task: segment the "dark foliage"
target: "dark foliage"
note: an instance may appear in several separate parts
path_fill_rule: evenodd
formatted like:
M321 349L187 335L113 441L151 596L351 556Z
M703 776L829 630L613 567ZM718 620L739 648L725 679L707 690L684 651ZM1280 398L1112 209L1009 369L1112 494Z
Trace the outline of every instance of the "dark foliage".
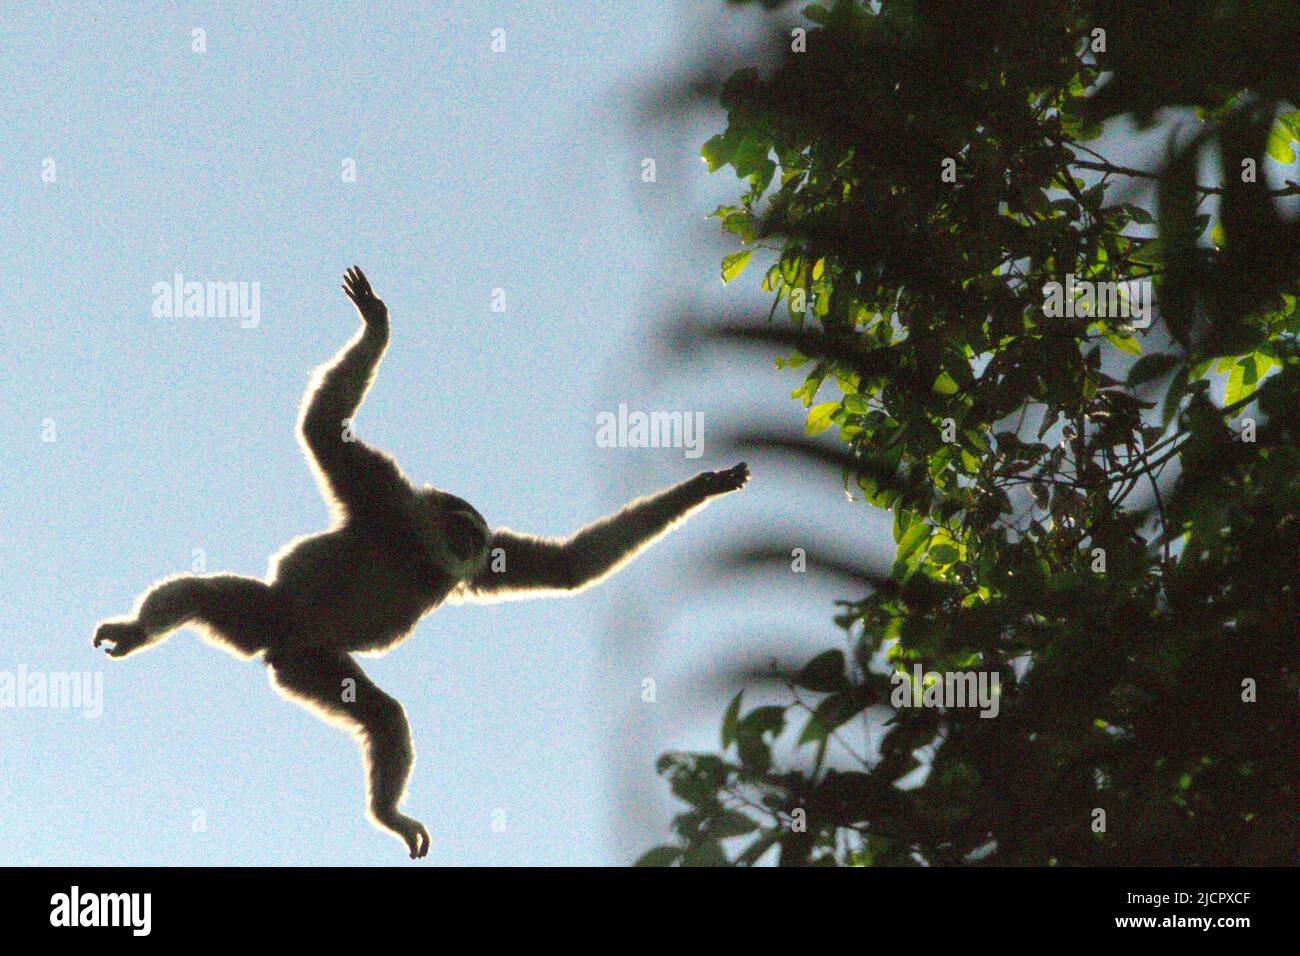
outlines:
M1280 864L1296 857L1296 616L1300 227L1296 214L1300 25L1293 2L882 2L808 7L775 70L735 72L720 93L729 125L702 148L712 171L729 165L748 187L738 203L714 214L744 246L722 262L726 282L766 256L772 315L712 331L727 344L782 350L778 365L802 370L808 435L837 433L839 446L750 437L804 460L804 493L825 494L842 478L867 505L893 511L896 560L886 572L808 562L856 583L837 616L846 638L789 679L786 702L747 709L738 694L723 719L720 754L666 754L659 767L688 808L675 819L676 842L647 853L643 863L1035 864ZM997 716L969 707L897 706L918 664L923 672L998 675ZM1171 129L1162 165L1145 171L1114 164L1089 145L1120 115ZM1154 321L1148 329L1132 315L1140 285L1154 289ZM1079 299L1076 283L1122 284L1115 300ZM1049 283L1065 290L1053 315Z

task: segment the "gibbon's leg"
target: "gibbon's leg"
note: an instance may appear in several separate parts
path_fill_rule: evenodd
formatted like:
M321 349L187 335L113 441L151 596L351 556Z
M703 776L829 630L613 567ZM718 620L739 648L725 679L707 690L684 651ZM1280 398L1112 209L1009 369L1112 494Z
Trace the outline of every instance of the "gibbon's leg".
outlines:
M161 641L173 631L185 625L201 626L240 656L249 657L270 645L283 630L274 593L263 581L232 575L184 576L162 580L139 601L135 618L105 621L98 626L93 646L105 645L110 657L123 657Z
M290 651L271 650L266 656L273 683L284 695L333 722L337 722L355 732L362 747L367 779L369 814L378 825L395 833L406 843L412 859L427 855L431 837L421 823L398 812L413 765L414 751L403 706L372 683L351 656L339 650L303 648Z

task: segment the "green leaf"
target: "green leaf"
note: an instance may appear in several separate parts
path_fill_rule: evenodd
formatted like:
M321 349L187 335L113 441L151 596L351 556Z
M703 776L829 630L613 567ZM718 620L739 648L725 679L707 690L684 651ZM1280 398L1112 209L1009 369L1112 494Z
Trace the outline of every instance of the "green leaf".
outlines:
M893 525L893 538L896 543L899 542L913 519L912 513L904 507L901 497L893 509L894 518Z
M668 867L678 862L682 857L684 851L681 847L662 845L651 849L638 858L633 865L637 867Z
M957 548L949 544L937 544L929 550L928 555L934 562L940 565L948 565L958 560L960 554Z
M833 425L832 416L840 407L841 403L836 401L819 404L810 409L806 425L806 433L811 436L819 435Z
M1109 330L1104 333L1106 339L1118 349L1128 354L1137 355L1141 355L1141 347L1139 342L1133 336Z
M1160 378L1179 365L1180 359L1175 355L1164 353L1154 353L1140 358L1131 368L1127 380L1128 386L1137 386Z
M753 737L737 737L737 748L741 763L747 770L765 772L771 767L771 755L770 748L762 739Z
M724 284L731 282L743 271L753 254L753 249L748 249L723 257L721 268L722 280Z
M899 542L896 561L901 562L906 561L930 535L932 529L925 521L917 521L908 528Z
M736 728L736 736L737 748L742 764L748 769L765 772L771 765L771 752L764 735L770 734L775 738L784 728L785 708L770 705L756 708L739 721Z
M935 393L943 395L951 395L956 394L959 390L959 386L949 373L945 371L940 373L933 384L932 389Z
M1211 231L1211 240L1215 247L1221 249L1226 245L1227 241L1226 232L1221 221L1215 223Z
M1131 204L1127 204L1122 207L1128 214L1134 222L1143 225L1148 225L1154 223L1154 218L1145 208Z
M1279 163L1288 164L1294 163L1296 159L1295 151L1290 145L1293 138L1289 129L1281 123L1275 123L1270 130L1266 146L1267 154Z
M832 693L849 689L849 684L845 674L846 664L843 652L839 650L828 650L812 659L799 673L794 679L795 685L817 692Z
M859 394L854 393L849 395L847 392L842 400L846 412L853 414L866 414L870 410L866 400ZM842 389L847 386L840 382Z
M1133 262L1145 265L1161 265L1165 256L1163 240L1156 238L1142 243L1129 257Z
M813 4L803 9L803 13L809 20L819 23L826 23L829 21L831 14L827 8L820 4Z
M1234 365L1230 371L1225 393L1225 403L1231 405L1245 398L1256 390L1259 377L1256 362L1256 357L1253 353L1242 358Z
M681 858L681 865L685 867L726 866L728 862L724 853L718 841L713 839L701 839L686 849Z
M1243 380L1245 385L1255 385L1274 364L1271 357L1260 352L1256 352L1242 359L1249 358L1254 360L1246 367Z
M744 691L740 690L735 696L730 703L724 715L721 731L721 742L723 750L727 749L736 738L736 732L739 710Z
M766 733L779 734L784 726L785 707L773 705L759 706L748 713L737 725L737 736L748 735L760 736Z
M725 133L713 136L705 143L701 150L701 154L707 164L708 171L711 173L715 172L728 162L734 150L734 144Z
M738 177L757 176L763 187L770 178L776 166L768 159L771 149L771 144L766 138L755 131L751 131L737 145L730 159Z
M711 818L708 822L707 829L710 837L720 840L743 835L758 829L759 825L756 821L740 811L728 810L719 816Z
M867 706L867 700L860 694L850 691L830 695L819 704L810 717L797 743L803 745L824 738Z
M1225 403L1232 404L1242 398L1244 389L1243 375L1244 369L1239 365L1235 365L1231 370L1226 386L1225 393Z

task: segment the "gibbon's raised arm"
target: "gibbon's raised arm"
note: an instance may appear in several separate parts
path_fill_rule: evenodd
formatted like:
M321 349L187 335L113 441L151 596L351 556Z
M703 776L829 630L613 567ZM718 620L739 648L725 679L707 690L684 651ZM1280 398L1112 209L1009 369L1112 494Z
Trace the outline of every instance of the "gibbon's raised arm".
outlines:
M704 472L666 490L633 501L614 514L594 522L566 539L544 539L504 529L494 531L488 544L489 560L486 568L461 588L460 598L478 603L576 593L609 577L712 498L742 488L749 478L748 467L743 463L725 471Z
M389 457L358 440L353 433L352 421L370 386L389 340L388 312L383 302L375 296L362 272L355 267L345 275L344 291L356 306L364 322L362 329L332 360L315 371L304 400L299 422L299 435L323 489L336 505L343 507L345 514L358 515L394 499L406 483L396 464Z

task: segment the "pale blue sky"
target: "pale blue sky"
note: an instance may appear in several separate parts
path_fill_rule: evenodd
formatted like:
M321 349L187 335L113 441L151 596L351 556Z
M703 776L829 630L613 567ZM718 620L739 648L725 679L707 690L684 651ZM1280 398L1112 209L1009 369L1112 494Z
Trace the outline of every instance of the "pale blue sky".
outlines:
M95 621L127 611L152 580L190 568L194 548L205 551L209 570L263 576L268 558L292 537L322 529L328 517L292 436L297 404L310 372L352 334L356 319L338 288L342 269L360 262L393 313L392 348L358 424L363 436L393 451L410 475L470 499L491 522L556 535L701 468L733 463L718 442L728 427L770 416L799 431L799 408L784 397L800 376L698 356L670 365L654 332L684 302L730 309L756 304L754 276L723 290L716 261L733 246L704 215L741 191L729 173L708 177L697 151L722 118L659 119L637 112L690 62L745 41L756 14L711 1L659 3L559 2L371 5L135 4L75 3L8 13L0 47L0 82L11 94L0 124L0 422L9 438L0 452L0 673L86 671L104 675L103 715L0 707L0 864L408 864L400 844L364 821L360 760L349 738L271 693L261 664L238 661L185 634L125 662L109 662L89 646ZM787 483L783 467L758 464L749 490L715 505L605 587L572 600L443 609L388 657L363 661L372 678L406 704L419 756L405 807L431 829L431 863L625 863L665 836L673 804L652 766L666 748L716 748L720 712L734 688L710 682L738 660L808 656L840 639L828 613L838 588L804 575L771 582L713 572L718 550L737 531L786 537L809 525L861 529L851 544L869 562L890 553L889 518L848 503L832 482ZM704 455L596 447L596 414L628 407L704 413ZM151 287L174 276L260 283L261 321L153 318ZM1120 137L1104 150L1116 161L1152 165L1159 158ZM207 53L191 52L192 29L206 29ZM506 314L489 309L495 287L506 289ZM640 181L645 157L656 160L657 182ZM506 30L506 52L490 50L495 28ZM341 181L346 158L356 160L357 182ZM656 681L655 703L641 700L646 678Z
M392 347L358 424L362 435L394 452L410 475L466 497L493 523L561 534L641 493L735 459L716 446L725 425L773 409L798 428L798 408L783 397L799 379L697 359L669 370L651 345L654 328L685 299L737 306L754 289L721 288L715 262L730 247L704 215L740 190L730 176L708 177L697 153L719 118L647 125L634 107L710 44L742 39L747 16L718 3L476 3L369 5L68 4L8 13L0 51L0 85L11 92L0 122L0 420L9 438L0 459L0 670L103 672L104 715L0 707L0 864L406 864L402 846L364 821L360 762L351 739L271 693L261 664L237 661L186 633L124 662L108 662L88 643L97 619L125 612L155 578L189 569L194 548L205 550L209 570L263 576L268 557L292 537L322 529L328 516L293 439L294 414L310 371L352 334L356 318L337 286L344 266L360 262L393 314ZM712 575L709 564L731 530L783 531L850 506L831 488L796 502L758 471L748 492L715 505L604 589L571 600L443 609L387 658L362 661L373 678L406 704L419 755L405 807L432 831L432 863L626 863L664 834L673 805L651 766L667 748L713 746L728 690L707 684L731 660L826 647L832 588L804 578L767 591L756 580ZM705 413L705 455L596 447L595 415L618 406ZM151 287L179 272L192 279L260 282L262 321L153 319ZM657 160L657 183L640 182L643 157ZM506 289L507 313L490 311L492 288ZM191 52L193 28L206 29L207 53ZM885 522L859 513L883 548ZM491 52L491 30L506 30L506 52ZM341 181L343 159L356 159L357 182ZM640 700L644 678L656 680L656 703ZM505 809L506 833L492 830L493 810ZM43 162L53 158L56 181L42 181Z

